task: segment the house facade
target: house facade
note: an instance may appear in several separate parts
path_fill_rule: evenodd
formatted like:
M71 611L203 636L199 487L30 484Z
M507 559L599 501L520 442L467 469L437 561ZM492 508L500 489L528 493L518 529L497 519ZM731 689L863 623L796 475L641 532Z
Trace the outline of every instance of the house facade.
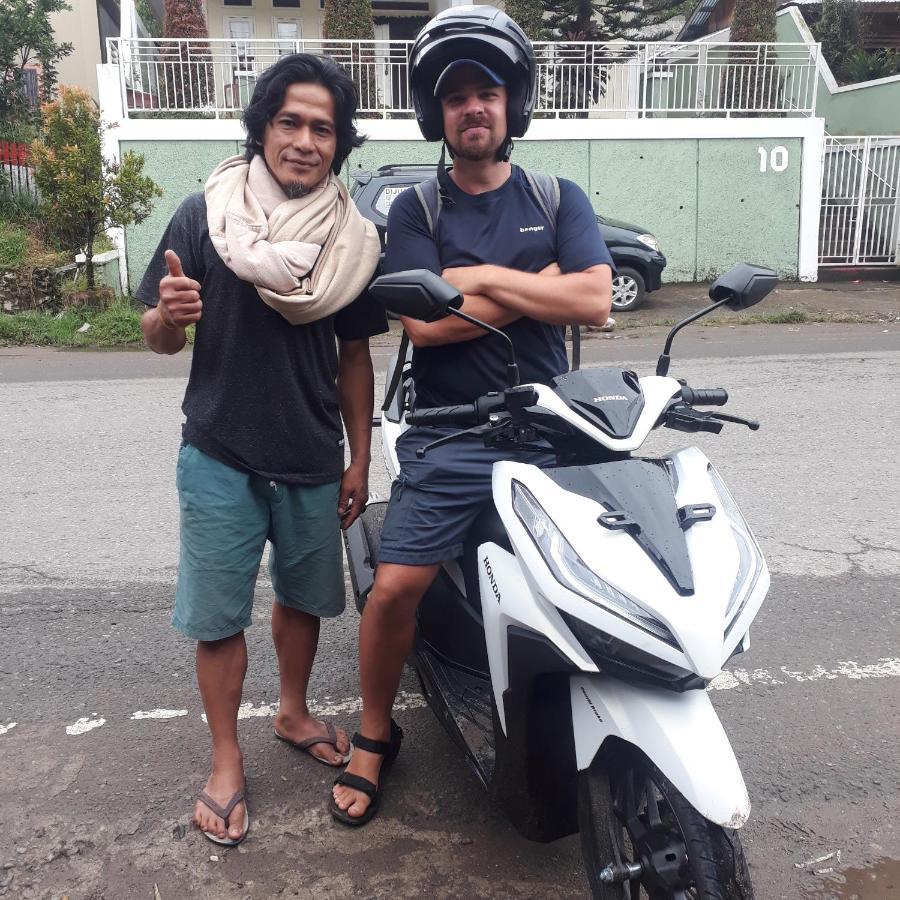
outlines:
M205 9L210 37L236 40L270 39L283 42L324 38L323 28L325 8L325 0L206 0ZM372 0L375 39L381 41L396 41L413 40L426 22L438 12L455 4L447 0Z

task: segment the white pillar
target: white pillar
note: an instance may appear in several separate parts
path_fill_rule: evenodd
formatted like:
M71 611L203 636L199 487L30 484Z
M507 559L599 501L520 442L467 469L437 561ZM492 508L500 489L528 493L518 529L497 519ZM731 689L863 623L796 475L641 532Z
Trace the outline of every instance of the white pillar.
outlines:
M798 258L798 271L799 279L804 282L816 282L818 278L818 253L821 207L822 180L824 163L825 136L824 119L810 118L810 130L802 139L802 156Z
M97 73L100 115L104 128L101 152L105 159L117 162L121 160L119 128L126 119L123 101L121 77L119 64L97 64ZM109 228L106 235L118 250L120 282L123 294L128 294L127 258L125 245L124 228Z

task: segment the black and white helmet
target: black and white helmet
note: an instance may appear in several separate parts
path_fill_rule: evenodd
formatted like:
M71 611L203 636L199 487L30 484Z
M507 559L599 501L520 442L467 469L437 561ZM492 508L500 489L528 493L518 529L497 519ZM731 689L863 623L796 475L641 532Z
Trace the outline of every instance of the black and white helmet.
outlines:
M530 123L535 103L536 83L536 63L531 43L518 24L505 13L489 5L452 7L440 13L428 22L413 44L409 59L410 86L419 127L426 140L437 141L443 139L443 117L440 99L435 94L438 83L448 67L463 60L476 63L505 84L508 92L507 121L509 139L523 136Z

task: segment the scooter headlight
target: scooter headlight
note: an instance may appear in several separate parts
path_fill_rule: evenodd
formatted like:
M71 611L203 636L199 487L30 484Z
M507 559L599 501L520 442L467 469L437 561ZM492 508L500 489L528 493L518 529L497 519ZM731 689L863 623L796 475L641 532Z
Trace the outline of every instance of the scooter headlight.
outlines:
M513 507L517 516L531 537L545 562L558 582L565 587L671 645L677 647L677 642L668 628L631 599L606 582L591 570L580 557L530 491L515 479L512 483Z
M749 526L715 468L710 463L708 470L712 481L721 502L722 509L729 521L739 552L739 566L726 611L726 636L752 594L763 568L763 556Z

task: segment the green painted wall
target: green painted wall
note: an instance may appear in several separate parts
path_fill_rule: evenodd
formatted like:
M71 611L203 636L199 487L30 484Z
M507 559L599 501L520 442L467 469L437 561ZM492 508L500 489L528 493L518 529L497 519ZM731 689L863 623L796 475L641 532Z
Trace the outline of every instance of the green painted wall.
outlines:
M816 115L825 119L826 130L833 135L855 135L900 134L900 81L872 85L850 91L832 94L822 77L818 75ZM791 15L783 13L777 16L776 40L782 42L802 42L807 38L799 29Z
M126 246L129 288L134 293L163 233L176 209L187 196L202 190L208 176L221 161L242 151L242 145L236 141L134 141L121 143L121 152L133 151L145 155L144 173L152 178L165 192L155 203L151 214L142 224L126 228Z
M772 266L782 277L797 278L798 260L801 143L798 139L779 141L739 139L663 139L658 140L518 141L513 159L521 165L572 179L584 189L598 213L636 225L656 234L668 259L665 281L706 280L745 260ZM201 189L210 171L224 158L240 151L236 142L131 142L121 147L145 154L145 171L166 190L147 221L126 231L130 285L133 292L171 216L184 197ZM437 162L439 148L423 141L369 142L351 155L347 170L371 170L388 163ZM785 170L760 172L759 146L764 146L766 159L777 145L785 148L787 164Z
M646 229L657 236L668 261L664 276L666 281L694 281L696 271L697 171L697 140L693 139L650 141L615 140L591 142L589 196L596 210L600 213Z
M697 142L698 154L697 227L696 280L705 281L740 262L751 262L769 266L784 276L797 277L800 203L801 140L732 140L712 139ZM761 171L761 159L765 159L765 172ZM775 168L771 163L774 151Z

